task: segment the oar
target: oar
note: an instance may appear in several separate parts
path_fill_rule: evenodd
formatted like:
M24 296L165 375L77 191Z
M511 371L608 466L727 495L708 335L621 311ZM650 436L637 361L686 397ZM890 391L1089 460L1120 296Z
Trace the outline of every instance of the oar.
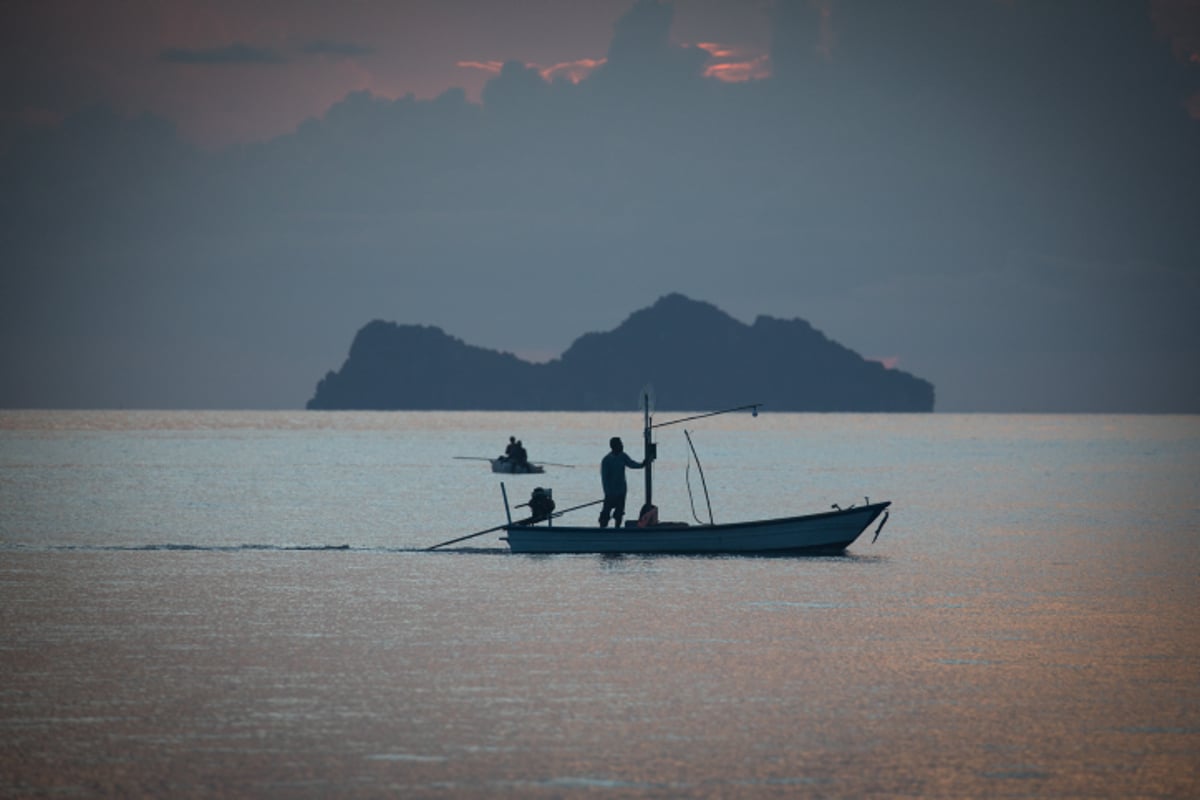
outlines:
M463 541L503 529L508 526L505 523L497 526L472 534L447 541L425 548L426 551L431 551L441 547Z
M456 543L480 536L506 528L508 524L503 524L494 527L461 537L450 540L425 548L426 551L431 551L444 546ZM571 511L602 503L604 499L601 499L569 508L562 511L556 512L550 515L552 517L559 517Z
M536 465L544 465L569 468L574 468L575 465L570 465L551 462L530 462ZM496 460L491 458L483 457L453 456L454 459L463 460L480 460L491 461Z

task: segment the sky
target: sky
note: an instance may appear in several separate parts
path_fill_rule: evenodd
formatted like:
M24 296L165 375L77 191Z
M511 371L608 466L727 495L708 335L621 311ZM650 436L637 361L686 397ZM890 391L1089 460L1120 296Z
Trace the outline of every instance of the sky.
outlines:
M155 1L9 0L0 14L0 408L302 408L325 372L340 367L355 332L372 319L437 326L466 342L540 360L555 357L583 333L608 330L670 291L712 303L747 323L759 315L806 319L836 342L935 383L938 411L1200 413L1200 33L1200 0L676 0Z

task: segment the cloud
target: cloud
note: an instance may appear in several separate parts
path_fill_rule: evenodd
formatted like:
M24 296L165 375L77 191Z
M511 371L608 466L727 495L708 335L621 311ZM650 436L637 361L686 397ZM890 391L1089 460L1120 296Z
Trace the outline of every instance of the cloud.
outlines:
M1155 26L1159 33L1170 41L1176 58L1182 61L1200 61L1200 5L1193 0L1151 0L1150 5Z
M49 109L37 107L23 107L7 114L22 126L47 128L62 123L64 118L61 113Z
M670 31L674 16L674 5L656 0L639 0L617 21L604 64L591 75L597 86L610 90L632 92L646 97L659 91L678 90L701 79L703 66L709 59L709 54L696 47L674 45L670 40Z
M499 74L505 62L501 61L481 61L463 60L456 62L456 66L461 68L478 70L494 74Z
M276 50L236 42L225 46L198 49L170 48L161 52L160 60L168 63L198 65L280 64L287 60Z
M573 84L577 84L605 63L605 59L582 58L571 61L545 66L530 62L525 62L524 67L536 71L544 81L565 80ZM477 70L499 76L506 63L501 61L480 61L464 60L456 62L456 66L466 69Z
M903 354L905 368L937 384L940 409L1200 411L1200 375L1180 367L1200 359L1200 230L1200 128L1183 110L1189 67L1133 3L916 0L901 5L854 0L778 2L767 77L729 84L713 64L753 64L760 55L707 36L690 48L671 41L671 6L641 0L618 23L605 58L557 63L462 61L459 66L491 75L479 104L452 90L429 101L354 91L283 137L208 154L185 146L166 122L107 113L81 114L30 135L0 163L0 262L17 266L0 275L0 404L189 404L185 386L224 406L300 406L324 371L338 364L354 331L372 317L439 326L473 343L515 352L558 352L584 331L610 329L661 294L682 290L739 316L801 317L858 352ZM267 78L305 68L325 73L355 65L298 58L288 70L251 70L264 102L278 97ZM262 374L240 373L224 361L238 347L255 354ZM121 381L104 378L115 359Z
M327 40L314 40L306 43L300 48L303 53L311 55L326 55L345 58L363 57L375 53L373 48L352 43Z
M705 66L703 73L704 77L715 78L724 82L740 82L770 78L769 56L765 53L756 54L747 52L737 47L711 42L701 42L694 45L708 54L712 62Z
M576 85L607 62L605 58L582 58L570 61L557 63L549 66L537 66L539 73L546 81L565 80Z

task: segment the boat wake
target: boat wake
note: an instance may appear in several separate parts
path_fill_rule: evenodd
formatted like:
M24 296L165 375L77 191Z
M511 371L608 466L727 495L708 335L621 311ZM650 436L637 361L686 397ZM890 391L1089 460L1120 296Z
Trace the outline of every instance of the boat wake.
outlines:
M360 547L347 544L331 545L246 544L228 545L212 545L163 543L159 544L125 545L92 545L84 544L56 545L0 544L0 550L27 552L219 552L226 553L249 552L323 552L388 554L426 552L426 547ZM438 552L485 554L509 554L506 548L479 548L466 548L446 549Z

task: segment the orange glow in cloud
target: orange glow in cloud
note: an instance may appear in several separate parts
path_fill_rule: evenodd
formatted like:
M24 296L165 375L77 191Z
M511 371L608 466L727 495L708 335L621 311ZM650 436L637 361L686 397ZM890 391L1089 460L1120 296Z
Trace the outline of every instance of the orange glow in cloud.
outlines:
M694 46L707 52L713 62L705 67L704 76L731 83L761 79L770 77L769 55L749 53L736 47L713 42L700 42Z
M698 48L707 51L712 58L727 58L736 57L737 51L733 48L716 43L708 42L701 42L694 45Z
M704 72L705 77L711 77L726 82L743 82L770 77L770 73L767 56L763 55L749 61L741 62L730 62L711 65L706 68Z
M770 77L769 55L765 54L753 54L737 47L713 42L701 42L694 46L708 53L712 62L704 68L704 76L727 82L742 82ZM524 63L527 68L537 70L543 79L550 83L562 77L576 85L606 63L607 59L582 58L546 66L530 62ZM462 60L455 63L458 68L476 70L495 75L500 73L505 62L494 60Z
M499 74L503 66L503 62L499 61L458 61L455 65L461 68L475 69L495 74Z
M537 70L541 77L548 82L552 82L558 78L564 78L574 84L578 84L592 72L605 63L607 59L589 59L585 58L567 62L561 62L547 67L534 63L525 62L527 68ZM456 67L479 70L493 74L499 74L503 68L504 62L492 60L488 61L477 61L466 60L456 62Z
M897 356L888 356L890 357L874 358L868 358L867 361L873 361L882 365L885 369L892 370L897 368L900 362L900 358Z
M580 59L568 62L564 62L545 68L538 68L544 80L552 81L559 77L563 77L572 83L576 85L596 69L606 63L607 59Z

